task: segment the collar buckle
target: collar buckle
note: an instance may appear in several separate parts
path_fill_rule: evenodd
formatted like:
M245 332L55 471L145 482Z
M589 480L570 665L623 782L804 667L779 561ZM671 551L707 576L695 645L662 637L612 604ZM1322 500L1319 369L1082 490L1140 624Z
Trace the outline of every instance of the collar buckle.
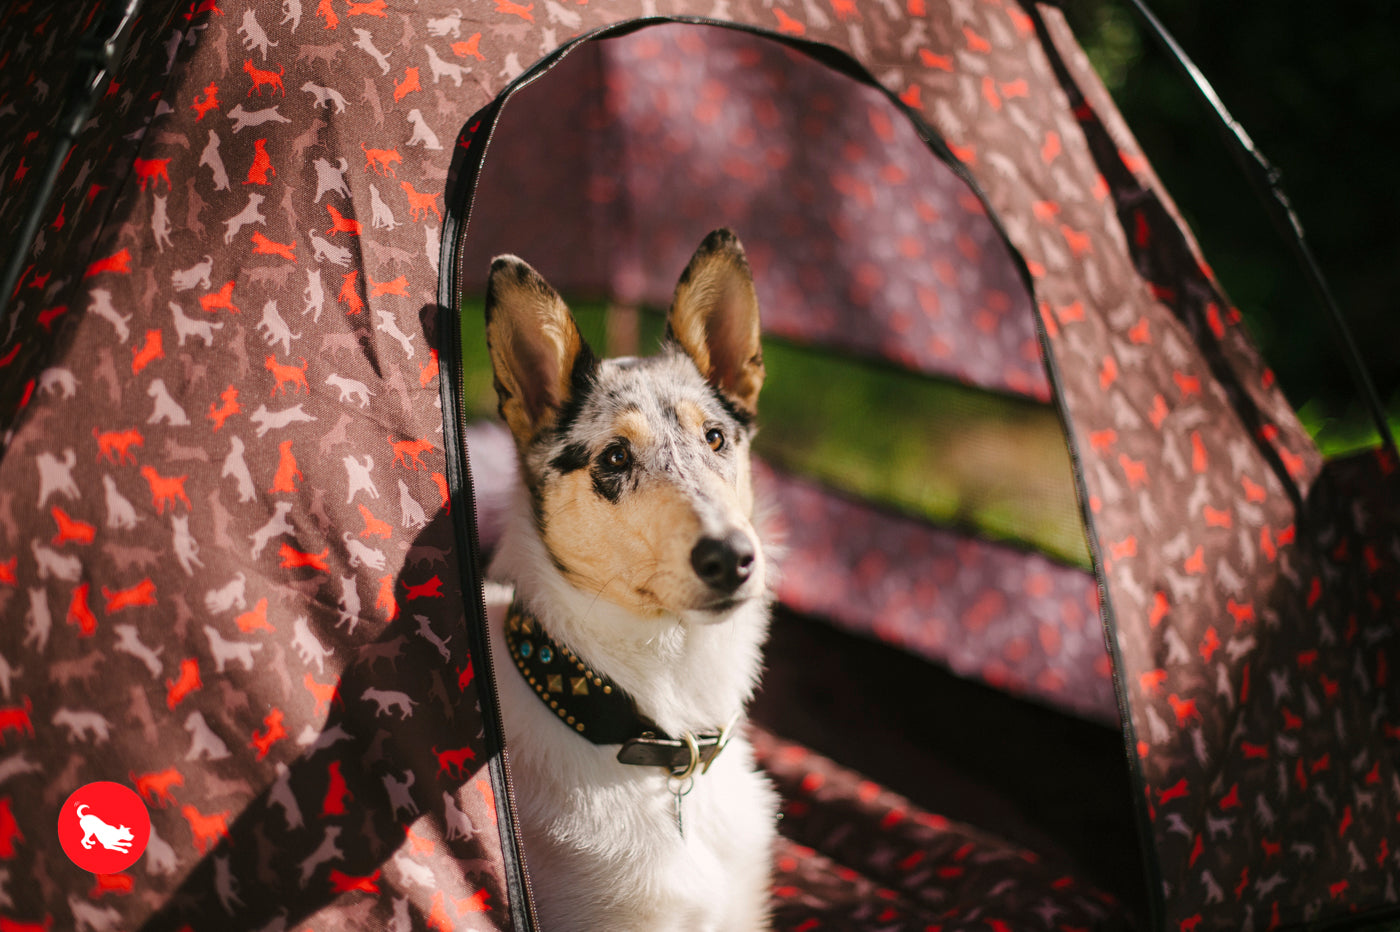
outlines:
M624 742L617 755L617 760L624 764L655 767L665 770L670 777L683 780L697 773L705 774L729 742L742 713L737 711L720 731L698 733L684 732L679 739L658 736L652 731Z
M728 744L733 735L734 729L742 713L742 711L736 711L720 732L714 752L704 764L701 770L702 775L707 773L715 760Z

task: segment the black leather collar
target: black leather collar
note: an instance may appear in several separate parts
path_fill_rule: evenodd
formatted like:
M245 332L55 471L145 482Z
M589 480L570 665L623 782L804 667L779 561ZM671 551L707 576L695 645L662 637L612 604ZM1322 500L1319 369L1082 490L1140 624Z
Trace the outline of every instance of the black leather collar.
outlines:
M672 737L636 709L635 701L609 678L589 668L570 648L555 641L519 602L513 601L509 607L505 627L506 643L515 666L540 700L556 713L562 722L596 745L621 744L616 758L623 764L657 767L680 779L707 770L728 741L738 715L721 729Z

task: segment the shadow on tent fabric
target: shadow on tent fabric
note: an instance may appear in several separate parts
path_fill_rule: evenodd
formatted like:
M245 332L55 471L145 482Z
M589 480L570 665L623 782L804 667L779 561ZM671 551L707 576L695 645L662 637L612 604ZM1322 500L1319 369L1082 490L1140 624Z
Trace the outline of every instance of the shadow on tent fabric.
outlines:
M142 930L291 928L313 914L317 923L352 928L416 916L430 925L489 910L507 899L495 880L504 874L498 848L478 844L477 833L494 834L497 814L477 696L479 685L461 627L433 626L421 607L440 598L452 521L444 509L423 527L406 554L403 573L382 579L381 599L406 593L404 602L385 607L391 619L373 639L359 643L353 663L321 683L308 671L304 683L286 684L289 690L310 690L325 721L319 733L287 734L279 712L271 714L251 741L259 749L290 739L304 748L289 764L278 764L276 781L246 802L232 823L225 812L179 806L203 855L161 907L142 926ZM341 611L342 623L353 637L355 626L377 624ZM213 736L203 757L207 760L228 754ZM393 890L393 898L348 895ZM455 734L461 746L444 743Z

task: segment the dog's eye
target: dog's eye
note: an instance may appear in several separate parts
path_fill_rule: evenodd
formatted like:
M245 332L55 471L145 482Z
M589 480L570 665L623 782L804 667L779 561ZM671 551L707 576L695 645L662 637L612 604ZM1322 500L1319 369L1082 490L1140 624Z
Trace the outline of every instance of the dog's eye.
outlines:
M602 464L610 470L622 470L628 468L631 464L631 455L630 450L625 444L614 444L604 451L602 457Z
M705 433L705 438L711 449L716 452L720 451L725 445L725 437L723 432L718 428L711 428Z

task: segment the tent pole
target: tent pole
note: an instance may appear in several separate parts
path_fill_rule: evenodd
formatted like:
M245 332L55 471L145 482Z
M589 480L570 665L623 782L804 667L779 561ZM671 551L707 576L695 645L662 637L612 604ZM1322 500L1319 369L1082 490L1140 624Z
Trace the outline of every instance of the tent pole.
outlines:
M79 42L76 53L76 67L65 97L70 103L57 122L55 138L42 174L33 187L0 280L0 331L5 327L7 317L19 289L31 248L38 233L44 212L69 153L97 101L105 91L124 54L130 35L129 27L139 13L143 0L122 0L108 4Z

